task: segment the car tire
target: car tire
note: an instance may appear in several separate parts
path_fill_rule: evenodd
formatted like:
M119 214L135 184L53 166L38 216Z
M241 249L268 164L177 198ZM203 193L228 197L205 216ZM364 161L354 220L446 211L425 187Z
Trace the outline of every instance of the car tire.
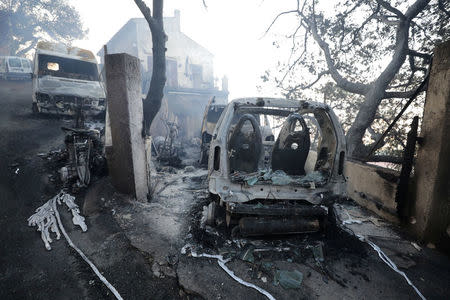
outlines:
M36 102L33 102L32 105L32 112L33 114L37 114L39 113L39 109Z

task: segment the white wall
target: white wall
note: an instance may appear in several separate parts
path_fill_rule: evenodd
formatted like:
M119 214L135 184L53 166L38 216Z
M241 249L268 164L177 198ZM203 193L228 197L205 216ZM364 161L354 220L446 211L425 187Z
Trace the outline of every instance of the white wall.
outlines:
M180 31L180 16L179 12L175 11L175 16L164 18L165 31L168 36L166 57L169 59L176 59L177 63L178 83L180 87L190 88L194 88L191 72L190 64L194 64L201 65L203 69L202 75L204 84L202 88L214 87L213 56L209 51L191 39ZM148 57L152 55L152 43L150 30L145 19L141 18L132 20L137 23L138 53L144 68L144 71L148 71ZM188 65L186 69L186 58L188 58Z

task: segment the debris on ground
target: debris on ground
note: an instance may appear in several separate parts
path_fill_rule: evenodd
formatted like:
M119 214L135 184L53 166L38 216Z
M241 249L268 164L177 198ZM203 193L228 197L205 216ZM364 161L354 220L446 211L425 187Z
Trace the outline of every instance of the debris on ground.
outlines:
M201 257L217 259L217 261L220 267L231 277L236 281L243 285L254 289L265 296L269 299L271 300L275 300L275 299L270 293L263 289L253 284L243 280L237 276L236 276L234 272L227 267L226 264L232 259L225 259L220 255L215 255L204 253L197 254L193 249L186 245L182 249L185 254L187 249L190 249L192 257L201 258Z
M253 254L253 252L255 249L254 245L250 244L247 244L242 250L239 254L239 258L244 261L246 261L252 263L255 261Z
M266 169L251 173L247 173L236 171L230 175L231 181L235 183L245 183L250 186L257 184L270 184L283 186L284 185L291 185L303 187L308 188L318 187L324 185L327 180L327 176L320 171L314 171L308 174L304 175L290 175L286 174L283 170L279 170L273 171L269 169Z
M61 233L58 228L58 224L56 216L57 212L56 204L60 205L64 203L73 216L72 221L74 225L78 225L84 233L87 229L84 217L80 215L79 207L74 201L76 198L62 191L49 200L40 207L36 209L36 213L31 216L28 220L28 226L37 226L37 231L41 231L41 237L47 250L51 250L50 244L53 241L50 235L50 231L56 234L56 239L60 240Z
M313 246L309 246L308 249L309 247L312 251L314 258L316 261L316 262L320 263L324 261L324 257L322 245L322 242L318 242L317 244Z
M401 238L391 230L377 226L377 224L373 222L363 224L362 220L356 220L351 217L349 213L349 209L356 209L356 207L346 207L336 203L333 207L337 219L337 223L345 230L356 237L361 241L367 243L372 249L376 251L380 259L393 270L397 273L401 275L421 299L426 299L423 295L403 271L399 270L396 263L376 244L371 239L372 237L396 239L401 240ZM362 210L356 214L363 216ZM347 217L347 220L343 220L344 213ZM358 226L354 226L354 224L358 224Z
M196 171L194 170L196 169L192 166L187 166L184 168L184 172L188 173Z
M32 215L28 220L28 226L38 226L37 231L41 231L41 238L43 241L47 250L51 250L50 244L52 241L49 230L55 234L58 241L60 238L62 233L68 243L81 257L91 268L97 276L113 294L118 300L122 300L123 299L116 289L111 285L98 269L86 256L72 241L65 230L58 211L57 204L61 205L63 202L67 206L73 217L72 220L73 224L80 226L83 232L87 232L87 227L84 221L84 217L80 215L79 206L74 202L75 197L63 191L62 191L49 200L43 205L37 209L35 214Z
M283 288L288 289L297 289L301 287L301 284L303 280L303 275L300 271L296 270L292 271L281 270L277 270L275 274L274 281L274 285L281 285Z
M168 120L164 120L164 124L166 128L167 135L164 137L156 136L153 142L155 150L156 158L161 164L179 168L182 166L182 162L183 148L181 144L180 137L178 136L179 130L179 126L176 118L172 121Z
M411 242L411 244L413 247L419 251L423 250L422 249L417 243L413 242Z

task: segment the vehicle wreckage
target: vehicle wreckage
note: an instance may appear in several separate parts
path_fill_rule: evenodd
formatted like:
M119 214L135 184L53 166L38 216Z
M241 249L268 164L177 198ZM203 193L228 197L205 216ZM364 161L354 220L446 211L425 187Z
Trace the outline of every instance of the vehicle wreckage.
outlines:
M32 110L35 114L41 112L45 113L63 115L76 115L78 106L82 105L86 115L90 116L101 115L105 110L106 99L104 87L100 79L98 67L96 59L92 52L84 49L41 41L37 45L34 61L32 79L33 77Z
M209 150L213 132L216 125L226 105L222 104L217 104L215 101L215 97L212 97L209 101L205 109L202 123L201 132L201 155L199 161L201 165L206 166L208 162Z
M329 106L323 103L270 98L240 98L229 103L218 121L213 133L208 161L208 187L213 200L207 208L206 219L208 224L213 225L217 219L219 211L224 209L227 226L236 225L233 230L237 230L244 236L252 236L264 234L281 234L319 231L328 212L325 204L336 197L345 195L346 186L343 172L346 150L344 133L337 117Z

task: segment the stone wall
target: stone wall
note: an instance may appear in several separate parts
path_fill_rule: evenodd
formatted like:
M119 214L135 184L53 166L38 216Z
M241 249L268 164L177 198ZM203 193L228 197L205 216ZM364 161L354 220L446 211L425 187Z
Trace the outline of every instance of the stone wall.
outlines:
M418 147L417 158L415 166L415 179L416 183L415 190L416 197L414 210L415 224L410 224L411 228L422 240L435 243L450 251L450 124L450 40L435 48L433 61L427 93L420 135L423 139L423 144Z
M347 195L359 204L378 214L381 217L395 223L398 223L398 218L396 214L396 207L395 196L399 172L393 170L355 161L347 161L345 167L345 175L347 179Z

